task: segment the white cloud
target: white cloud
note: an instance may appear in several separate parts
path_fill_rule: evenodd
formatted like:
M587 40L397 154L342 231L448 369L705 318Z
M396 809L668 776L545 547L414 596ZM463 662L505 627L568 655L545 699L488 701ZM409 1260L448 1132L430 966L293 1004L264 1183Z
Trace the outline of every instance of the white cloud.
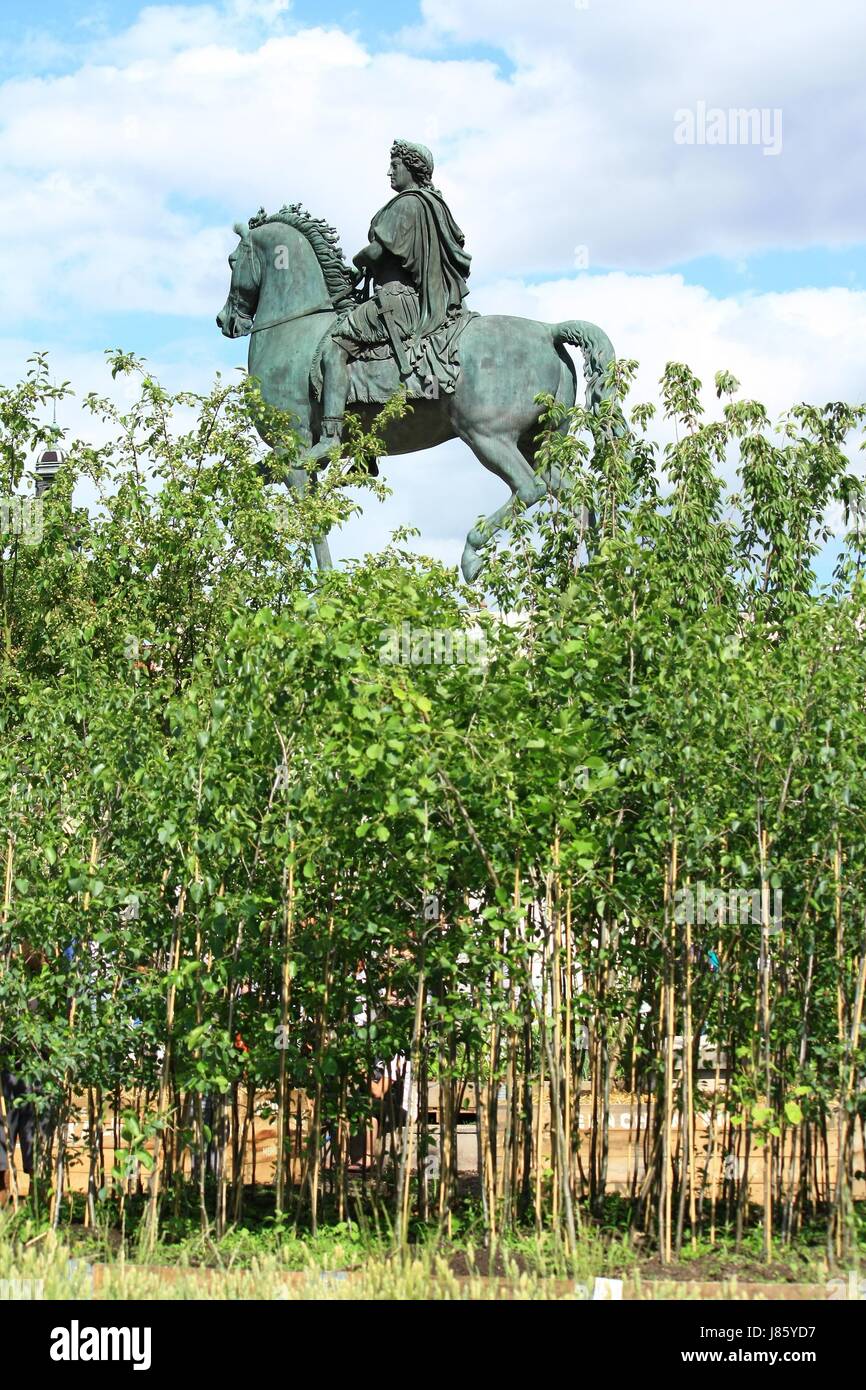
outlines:
M0 86L0 166L9 214L3 224L21 233L14 257L5 257L0 287L11 310L27 311L52 282L87 295L98 282L117 308L138 308L150 285L160 311L176 296L180 310L210 312L214 270L202 268L189 288L190 240L217 205L227 208L220 231L259 205L299 199L339 226L347 251L363 243L368 217L388 195L385 173L389 143L398 134L434 145L438 175L474 255L474 284L506 273L557 273L570 264L575 243L587 245L592 265L650 270L712 252L739 258L771 246L799 247L866 239L861 136L866 108L859 57L866 42L866 9L856 0L829 0L819 8L804 0L686 7L678 0L607 0L579 10L570 0L530 8L518 0L425 0L426 34L439 48L374 52L338 27L286 29L280 0L234 0L227 4L146 6L126 32L91 42L83 66L59 78L12 79ZM674 110L698 103L783 109L783 150L774 160L752 146L681 146L673 140ZM485 59L453 57L455 44L479 42L507 53L516 67L507 74ZM131 278L127 269L141 237L154 242ZM70 249L85 270L69 278ZM824 72L833 73L832 102L827 97ZM190 218L172 215L192 203Z
M150 5L143 7L134 22L125 30L100 39L92 48L92 56L99 62L133 63L166 58L175 53L216 43L234 43L244 47L259 41L263 32L279 24L290 8L290 0L224 0L223 4Z
M686 284L680 275L636 276L616 272L605 276L585 276L531 285L505 279L479 296L485 311L515 312L550 322L562 318L584 318L599 324L609 335L619 356L635 358L641 363L635 398L657 399L657 383L668 360L686 361L705 383L707 404L715 399L713 375L720 368L732 371L748 394L762 400L773 414L802 399L822 402L831 399L866 400L866 373L861 346L866 330L866 293L837 288L716 298L701 287Z
M669 274L634 275L714 252L741 259L768 247L804 247L866 240L862 130L866 105L861 74L866 12L859 0L731 0L723 7L668 0L556 0L530 7L522 0L424 0L422 25L378 52L338 26L299 27L283 0L215 0L212 4L145 7L120 35L84 34L81 66L60 77L16 78L0 84L0 215L6 236L0 278L5 324L19 339L0 343L0 365L7 379L24 344L63 343L71 327L117 312L181 313L201 321L201 332L182 346L166 341L154 356L171 386L203 385L228 352L212 321L225 296L232 220L297 199L338 226L347 254L364 243L370 214L387 198L386 159L394 136L419 139L434 147L436 174L473 252L473 307L543 318L589 317L607 329L619 353L643 361L639 396L651 399L666 359L687 360L711 389L713 371L727 366L775 412L797 399L863 398L864 294L845 289L718 298ZM457 558L469 524L503 500L501 484L482 471L461 444L388 463L397 497L347 528L342 554L374 547L400 522L419 523L426 543ZM673 141L674 111L697 104L782 107L784 149L774 160L754 147L680 147ZM587 246L591 266L620 265L613 275L562 277L578 243ZM90 389L91 356L77 356L73 375L80 390ZM507 54L504 66L462 44Z

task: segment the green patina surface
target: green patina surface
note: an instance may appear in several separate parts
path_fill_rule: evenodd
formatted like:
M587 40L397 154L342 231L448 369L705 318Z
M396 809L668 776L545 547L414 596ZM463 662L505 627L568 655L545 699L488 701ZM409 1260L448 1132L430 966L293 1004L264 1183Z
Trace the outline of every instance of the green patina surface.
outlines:
M413 453L460 437L485 467L504 480L510 499L468 534L462 562L463 576L472 581L482 567L481 549L510 518L516 501L529 506L548 494L561 495L570 485L556 466L540 467L536 456L542 393L570 408L577 398L576 371L565 346L579 347L584 356L588 406L596 410L605 396L605 375L614 353L607 335L594 324L578 320L549 324L512 316L471 314L466 305L471 260L463 234L440 192L432 186L433 158L425 146L398 139L392 146L389 177L394 196L372 217L368 244L346 265L334 230L295 203L268 217L263 211L236 229L242 240L230 258L232 280L228 298L216 321L228 337L250 336L249 371L261 381L264 399L292 415L309 447L303 468L292 475L299 490L340 451L347 409L356 414L363 429L369 429L382 405L403 386L413 410L389 422L383 433L387 454ZM316 549L320 565L330 565L325 538Z

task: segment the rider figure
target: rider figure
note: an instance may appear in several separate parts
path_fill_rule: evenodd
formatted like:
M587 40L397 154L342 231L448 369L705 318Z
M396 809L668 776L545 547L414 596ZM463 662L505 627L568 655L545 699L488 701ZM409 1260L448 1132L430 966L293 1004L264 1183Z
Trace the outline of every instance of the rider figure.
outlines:
M464 237L440 193L432 187L433 157L424 145L398 140L392 145L389 178L396 195L374 216L369 231L369 243L354 258L354 265L377 286L374 296L360 303L337 326L322 351L322 428L320 438L308 457L311 463L325 458L341 438L349 385L348 361L369 349L386 345L395 356L402 380L411 372L406 342L428 339L427 364L445 375L448 366L438 362L428 336L458 318L467 289L471 256L464 250Z

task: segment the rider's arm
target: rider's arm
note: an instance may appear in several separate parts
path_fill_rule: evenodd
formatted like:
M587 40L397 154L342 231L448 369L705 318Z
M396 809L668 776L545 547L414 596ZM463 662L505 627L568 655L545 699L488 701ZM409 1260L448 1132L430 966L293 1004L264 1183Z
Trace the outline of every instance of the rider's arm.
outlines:
M362 269L365 266L373 266L376 262L380 260L383 254L383 248L381 244L377 242L371 242L354 256L353 260L355 265Z

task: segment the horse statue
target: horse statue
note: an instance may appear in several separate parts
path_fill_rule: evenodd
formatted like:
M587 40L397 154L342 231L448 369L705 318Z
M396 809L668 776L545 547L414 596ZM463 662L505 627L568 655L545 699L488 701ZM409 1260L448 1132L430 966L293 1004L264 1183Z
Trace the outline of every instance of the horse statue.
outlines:
M583 351L587 409L596 410L607 395L606 374L615 354L607 335L594 324L577 319L551 324L513 316L467 314L459 326L459 367L452 390L420 389L409 393L413 409L388 423L382 435L388 456L425 450L457 437L465 442L481 463L509 487L511 499L468 533L461 561L463 576L472 583L483 565L481 550L512 515L516 500L528 507L550 493L559 497L570 485L559 469L536 466L541 409L535 397L543 393L570 408L577 399L576 369L564 346L575 346ZM345 263L335 230L294 204L268 216L262 211L247 224L234 224L240 242L229 257L231 284L226 303L216 318L219 328L230 338L249 336L248 372L258 380L266 404L291 414L296 430L311 447L323 438L323 412L317 388L323 346L337 322L362 301L357 274ZM405 375L392 356L385 360L354 362L347 406L365 431L371 428L382 403L397 392ZM302 491L327 460L318 457L314 466L292 470L290 485ZM319 567L331 567L326 536L315 545Z

